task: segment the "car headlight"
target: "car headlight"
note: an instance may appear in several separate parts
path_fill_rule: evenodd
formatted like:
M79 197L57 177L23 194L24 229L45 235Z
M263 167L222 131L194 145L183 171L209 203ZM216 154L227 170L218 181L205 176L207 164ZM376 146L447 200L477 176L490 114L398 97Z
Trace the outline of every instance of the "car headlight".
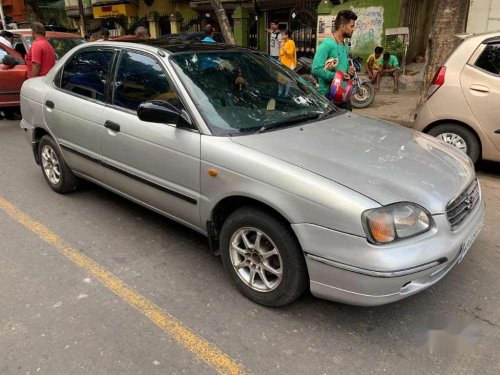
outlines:
M363 226L370 242L377 244L383 244L410 237L423 233L430 229L432 225L432 217L424 208L416 204L410 203L397 203L382 207L365 211L362 215Z

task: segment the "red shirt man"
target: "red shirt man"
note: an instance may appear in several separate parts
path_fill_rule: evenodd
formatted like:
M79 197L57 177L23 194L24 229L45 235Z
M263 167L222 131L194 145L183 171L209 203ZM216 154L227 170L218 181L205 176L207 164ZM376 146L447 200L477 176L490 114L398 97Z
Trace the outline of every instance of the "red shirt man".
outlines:
M55 64L55 53L54 49L45 37L45 29L41 23L33 23L31 27L32 29L34 40L30 49L26 55L25 58L27 69L28 78L31 78L41 76L45 76Z

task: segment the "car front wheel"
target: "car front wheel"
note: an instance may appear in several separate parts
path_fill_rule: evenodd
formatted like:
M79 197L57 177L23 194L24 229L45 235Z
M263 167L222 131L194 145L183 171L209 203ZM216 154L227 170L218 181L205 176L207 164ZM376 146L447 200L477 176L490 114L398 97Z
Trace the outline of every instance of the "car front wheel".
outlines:
M243 207L231 214L224 223L221 233L221 254L224 267L236 285L240 292L252 300L263 305L276 307L285 305L297 299L306 290L308 283L308 277L303 252L289 225L266 211L250 207Z
M481 148L480 143L476 135L470 130L463 126L455 124L441 124L431 129L427 134L434 136L447 143L457 148L468 155L475 164L479 160Z
M46 135L41 138L38 149L41 168L46 181L53 190L59 193L66 193L75 190L78 185L78 179L74 175L66 164L54 140L50 136Z

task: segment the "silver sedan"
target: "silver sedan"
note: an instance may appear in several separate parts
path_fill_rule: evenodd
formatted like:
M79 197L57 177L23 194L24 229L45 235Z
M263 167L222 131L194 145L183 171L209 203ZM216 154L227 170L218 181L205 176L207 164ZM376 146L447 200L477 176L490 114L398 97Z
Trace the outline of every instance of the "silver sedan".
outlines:
M460 151L432 137L388 123L348 113L333 106L302 78L261 53L224 45L180 42L176 44L154 40L134 42L100 42L79 46L63 57L46 77L27 80L22 89L21 105L24 129L35 159L51 189L63 194L76 190L80 179L89 180L206 235L211 249L221 256L226 271L239 290L250 299L267 306L281 306L296 300L307 288L317 297L358 305L379 305L404 298L435 284L465 256L481 229L485 206L471 160Z

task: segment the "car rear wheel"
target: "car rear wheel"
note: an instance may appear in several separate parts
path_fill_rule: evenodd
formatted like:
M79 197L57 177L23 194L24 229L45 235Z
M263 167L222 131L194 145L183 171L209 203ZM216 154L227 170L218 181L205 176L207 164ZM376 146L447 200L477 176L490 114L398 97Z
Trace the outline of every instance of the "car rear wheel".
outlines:
M244 207L237 210L228 217L223 225L221 233L221 255L225 269L235 283L240 292L252 300L263 305L276 307L285 305L295 300L306 290L308 283L308 277L303 252L289 225L263 210L250 207Z
M464 126L456 124L441 124L431 129L428 133L429 134L436 137L445 142L459 149L468 155L475 164L479 160L481 149L480 142L475 134Z
M78 185L78 178L74 175L66 164L54 140L50 136L46 135L41 138L38 149L41 168L46 181L53 190L59 193L65 193L70 192L76 189Z

